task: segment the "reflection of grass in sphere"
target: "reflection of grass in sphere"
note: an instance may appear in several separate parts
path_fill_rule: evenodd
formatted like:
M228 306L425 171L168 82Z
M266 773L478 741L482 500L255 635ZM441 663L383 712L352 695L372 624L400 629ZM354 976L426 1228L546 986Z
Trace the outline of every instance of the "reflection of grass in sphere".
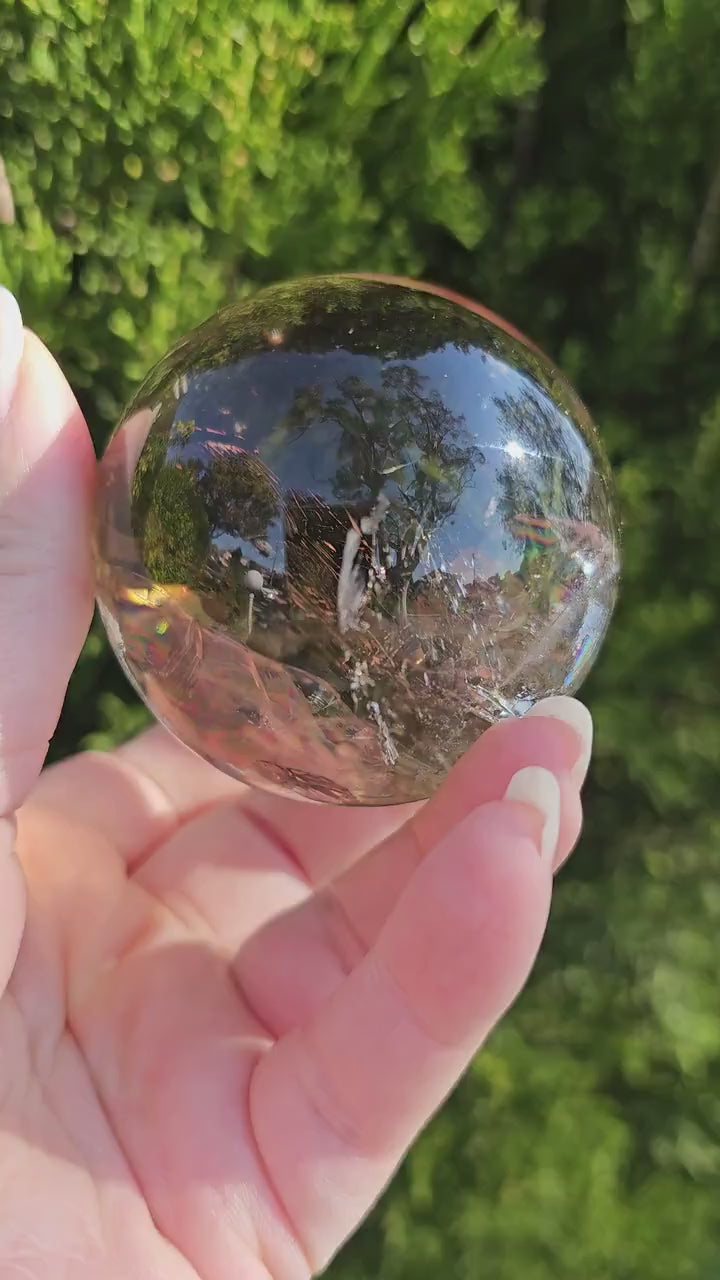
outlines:
M144 563L150 577L160 582L195 583L200 573L210 549L210 525L203 501L193 481L192 472L164 466L154 480L151 499L146 513L142 536L142 551Z

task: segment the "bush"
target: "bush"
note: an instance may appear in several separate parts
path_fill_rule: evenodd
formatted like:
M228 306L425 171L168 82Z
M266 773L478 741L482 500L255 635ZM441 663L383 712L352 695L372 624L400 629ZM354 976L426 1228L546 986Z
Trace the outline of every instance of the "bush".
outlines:
M547 948L528 992L411 1156L369 1223L335 1265L337 1280L455 1277L525 1280L707 1280L720 1272L720 1028L717 979L720 702L718 679L720 396L720 152L720 7L715 0L425 0L266 0L254 5L227 0L73 0L0 0L0 148L16 205L16 222L0 227L0 279L17 291L27 319L58 353L85 407L98 446L132 387L172 340L228 299L272 279L330 269L368 269L423 276L474 295L530 333L556 356L595 411L616 465L626 524L624 594L610 641L586 691L599 727L585 837L558 889ZM87 742L110 746L143 719L97 631L82 655L53 749L56 756Z

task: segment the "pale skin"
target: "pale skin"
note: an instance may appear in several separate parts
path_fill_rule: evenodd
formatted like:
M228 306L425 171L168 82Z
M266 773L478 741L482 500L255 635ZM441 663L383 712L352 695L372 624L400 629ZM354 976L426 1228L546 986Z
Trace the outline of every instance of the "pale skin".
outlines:
M201 762L157 728L108 755L83 754L40 772L92 611L90 529L95 463L88 431L66 380L38 338L22 330L14 300L0 289L0 814L0 1127L0 1280L302 1280L323 1270L376 1201L405 1153L523 987L546 928L554 874L576 842L581 822L580 790L590 756L591 718L575 700L553 697L524 719L489 730L425 805L403 810L356 810L310 806L248 790Z

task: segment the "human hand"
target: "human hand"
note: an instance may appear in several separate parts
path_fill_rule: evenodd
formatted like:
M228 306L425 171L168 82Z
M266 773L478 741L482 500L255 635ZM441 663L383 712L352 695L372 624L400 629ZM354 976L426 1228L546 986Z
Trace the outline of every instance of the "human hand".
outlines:
M24 334L13 298L0 289L0 810L0 1064L0 1275L55 1280L303 1280L324 1266L370 1208L407 1149L525 982L545 929L554 874L580 833L580 790L590 755L591 723L583 706L567 698L549 699L527 717L488 730L429 803L403 810L324 809L248 790L200 761L157 727L108 755L86 753L39 773L93 609L89 528L95 470L92 446L81 413L59 369L36 336Z

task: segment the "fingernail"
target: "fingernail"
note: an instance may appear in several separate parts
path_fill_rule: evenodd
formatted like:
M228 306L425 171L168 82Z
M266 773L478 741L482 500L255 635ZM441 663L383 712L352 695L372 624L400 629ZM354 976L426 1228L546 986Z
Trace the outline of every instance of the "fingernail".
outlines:
M0 284L0 422L7 415L14 393L24 345L24 333L21 313L17 302L12 293Z
M571 776L576 786L581 786L585 779L591 758L593 739L593 724L591 715L587 708L574 698L563 696L553 696L537 703L526 713L531 716L553 718L568 725L574 732L578 740L578 755L571 771Z
M506 799L532 806L544 818L539 852L542 860L552 862L557 848L559 835L560 813L560 791L558 781L552 772L539 766L529 766L520 770L513 775L505 793Z

